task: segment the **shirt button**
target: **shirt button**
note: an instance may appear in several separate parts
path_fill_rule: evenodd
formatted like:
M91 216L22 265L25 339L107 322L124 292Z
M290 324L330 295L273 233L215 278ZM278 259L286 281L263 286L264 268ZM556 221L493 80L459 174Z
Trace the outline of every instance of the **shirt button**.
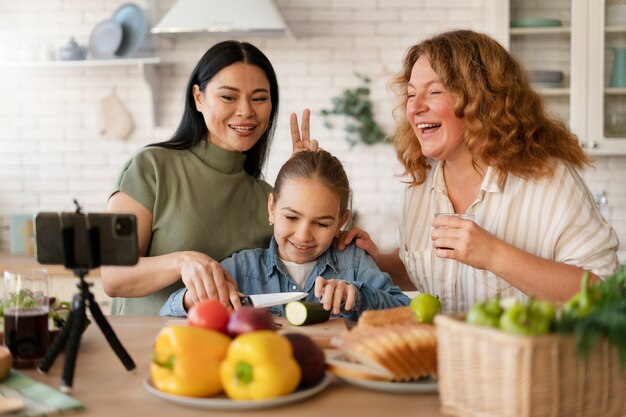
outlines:
M294 284L292 287L292 290L296 290L297 288Z

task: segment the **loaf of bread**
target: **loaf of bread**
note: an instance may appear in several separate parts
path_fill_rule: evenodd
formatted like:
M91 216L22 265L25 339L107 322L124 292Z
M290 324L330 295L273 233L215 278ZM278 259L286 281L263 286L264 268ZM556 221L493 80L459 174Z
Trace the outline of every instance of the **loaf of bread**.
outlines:
M368 310L363 312L360 317L358 323L358 327L383 327L391 325L417 323L415 316L409 306L400 307L378 310Z
M371 374L397 381L407 381L435 375L437 371L436 342L436 334L434 325L416 323L398 324L383 326L362 326L360 319L358 325L341 336L333 339L331 343L342 351L349 360L364 365L365 369L369 369Z
M331 365L330 370L340 375L358 377L366 379L401 381L415 380L423 377L436 376L437 368L437 344L435 326L428 324L419 324L409 306L379 310L369 310L362 313L357 324L351 331L331 340L331 344L341 350L346 360Z

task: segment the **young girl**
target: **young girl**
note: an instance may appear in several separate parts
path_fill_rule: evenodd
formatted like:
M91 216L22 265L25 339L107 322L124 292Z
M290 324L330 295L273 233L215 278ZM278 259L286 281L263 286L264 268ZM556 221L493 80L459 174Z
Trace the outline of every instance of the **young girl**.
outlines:
M274 236L267 249L252 249L239 252L221 262L222 266L235 278L240 292L250 294L286 292L298 290L307 292L306 301L322 302L325 309L349 319L356 320L362 311L369 309L380 309L410 304L410 299L393 284L389 275L379 270L371 258L362 250L351 244L342 253L330 245L349 219L351 194L348 178L339 160L326 151L320 150L316 152L304 151L294 154L282 167L278 174L274 189L268 199L269 223L274 225ZM171 295L160 311L159 315L184 316L193 303L184 288ZM270 308L271 313L276 316L284 316L284 305Z

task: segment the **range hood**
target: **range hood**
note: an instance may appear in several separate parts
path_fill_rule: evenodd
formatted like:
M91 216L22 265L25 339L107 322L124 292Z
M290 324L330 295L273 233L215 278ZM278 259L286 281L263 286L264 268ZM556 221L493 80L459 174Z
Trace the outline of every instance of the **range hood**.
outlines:
M178 0L150 32L157 34L196 33L204 32L213 33L238 33L270 35L278 35L285 34L288 29L277 8L271 0Z

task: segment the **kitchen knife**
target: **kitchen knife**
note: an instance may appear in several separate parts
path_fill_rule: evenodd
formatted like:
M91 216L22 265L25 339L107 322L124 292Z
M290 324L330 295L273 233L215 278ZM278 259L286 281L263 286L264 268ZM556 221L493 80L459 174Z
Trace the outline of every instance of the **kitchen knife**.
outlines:
M244 295L240 297L242 306L248 305L257 308L262 308L285 304L292 301L300 300L309 294L305 292L285 292L281 293L260 294L252 295Z

